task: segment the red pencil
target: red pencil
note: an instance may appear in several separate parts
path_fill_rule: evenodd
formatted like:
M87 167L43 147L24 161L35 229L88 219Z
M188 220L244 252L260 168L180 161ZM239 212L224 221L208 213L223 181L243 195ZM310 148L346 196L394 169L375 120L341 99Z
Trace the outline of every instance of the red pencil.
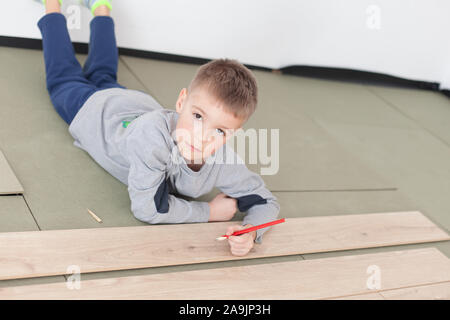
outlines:
M232 234L230 236L235 236L250 232L263 228L280 223L285 222L285 218L284 218L277 220L273 221L263 224L255 226L248 228L242 230L236 231ZM218 240L224 240L228 238L229 237L228 235L224 235L215 239Z

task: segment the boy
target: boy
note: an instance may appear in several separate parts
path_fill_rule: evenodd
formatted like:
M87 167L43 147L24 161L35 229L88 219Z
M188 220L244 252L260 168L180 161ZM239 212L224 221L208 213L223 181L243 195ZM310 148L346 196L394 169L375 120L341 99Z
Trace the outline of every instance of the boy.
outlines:
M56 110L69 125L69 131L74 138L74 145L88 152L95 161L116 178L128 186L132 212L137 219L150 224L169 223L188 223L231 220L238 208L241 212L247 212L242 225L233 225L227 229L226 234L252 226L275 220L280 210L277 200L266 187L261 177L249 170L232 149L225 146L226 142L248 119L255 110L257 102L257 85L253 74L244 66L235 60L222 59L214 60L200 67L188 88L182 88L176 103L176 110L165 109L151 96L141 91L128 89L116 82L118 51L116 45L113 21L109 14L112 7L108 0L84 0L83 4L90 9L94 17L90 24L91 31L88 57L83 69L76 60L66 25L66 20L60 11L61 0L38 0L46 4L46 14L37 22L42 35L47 87L52 102ZM255 242L261 243L263 233L269 229L265 228L254 232L228 238L231 254L239 256L247 255ZM174 192L196 198L209 192L215 187L223 191L210 202L190 201L175 197Z

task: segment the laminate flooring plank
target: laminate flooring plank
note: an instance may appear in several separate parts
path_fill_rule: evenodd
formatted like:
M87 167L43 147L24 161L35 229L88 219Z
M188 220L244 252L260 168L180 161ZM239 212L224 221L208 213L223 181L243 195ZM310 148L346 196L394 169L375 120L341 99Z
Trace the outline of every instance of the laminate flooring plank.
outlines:
M266 264L201 270L107 279L81 281L79 290L68 290L65 284L56 284L0 288L0 299L161 299L312 299L328 299L360 294L376 293L377 291L432 284L437 282L450 281L450 260L435 248L399 251L364 255ZM373 289L368 286L368 277L373 276L366 272L372 265L380 269L380 288Z
M450 282L446 281L447 282L435 283L426 285L409 287L389 290L382 290L375 293L371 293L356 295L346 296L332 299L335 300L450 300Z
M392 300L450 300L450 282L445 282L433 284L422 286L417 286L405 288L391 290L381 291L380 293L385 299Z
M332 300L385 300L383 296L379 293L368 293L366 294L360 294L347 296L329 299Z
M225 222L167 225L155 225L136 227L82 229L8 233L0 234L0 256L2 260L0 267L0 280L65 274L69 265L78 265L83 273L211 262L333 251L386 246L403 244L441 241L450 239L449 235L438 227L421 213L412 211L408 212L377 213L356 215L292 218L286 218L286 222L272 227L266 233L262 244L256 244L246 256L240 257L231 255L227 241L215 241L214 239L225 232L227 227L236 222Z

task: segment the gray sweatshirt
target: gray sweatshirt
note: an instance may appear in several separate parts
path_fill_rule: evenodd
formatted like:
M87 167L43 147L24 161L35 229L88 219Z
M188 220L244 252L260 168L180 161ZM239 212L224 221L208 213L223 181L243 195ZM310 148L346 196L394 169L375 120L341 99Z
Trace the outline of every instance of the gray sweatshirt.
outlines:
M131 210L137 219L150 224L169 223L188 223L209 222L209 203L202 201L190 201L177 197L176 194L197 198L210 192L215 187L227 195L236 199L239 211L246 213L242 224L257 225L275 220L278 215L280 208L276 198L265 186L263 179L257 174L249 170L242 159L226 144L205 160L206 162L197 172L190 169L176 144L175 131L178 118L178 112L163 107L151 96L146 93L136 90L117 88L99 90L88 98L69 126L69 131L75 140L74 145L86 151L104 169L127 186L131 202ZM271 227L257 230L255 242L261 243L263 233Z

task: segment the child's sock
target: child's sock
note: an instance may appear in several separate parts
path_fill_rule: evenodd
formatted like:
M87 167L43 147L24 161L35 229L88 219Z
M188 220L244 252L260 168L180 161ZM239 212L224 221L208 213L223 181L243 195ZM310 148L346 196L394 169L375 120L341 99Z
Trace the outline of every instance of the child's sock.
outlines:
M45 5L46 4L46 0L34 0L41 3ZM60 4L61 6L62 4L62 0L58 0Z
M105 5L110 9L108 10L112 10L112 6L110 1L108 0L80 0L86 7L90 9L92 14L94 14L95 9L101 5Z

